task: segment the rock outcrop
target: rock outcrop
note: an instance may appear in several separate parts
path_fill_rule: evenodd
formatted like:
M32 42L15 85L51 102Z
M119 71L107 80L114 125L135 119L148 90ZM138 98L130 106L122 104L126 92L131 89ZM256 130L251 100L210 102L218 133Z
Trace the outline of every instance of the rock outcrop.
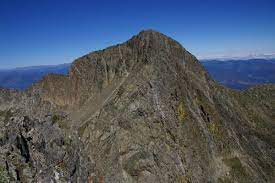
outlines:
M12 181L33 181L112 182L272 182L274 175L275 160L274 153L274 119L275 85L268 85L249 90L242 93L225 88L214 82L195 57L174 40L156 31L143 31L126 42L100 51L90 53L76 60L72 65L68 76L60 75L48 75L25 92L9 91L3 90L0 97L1 105L1 153L0 160L4 166L0 169L4 177Z

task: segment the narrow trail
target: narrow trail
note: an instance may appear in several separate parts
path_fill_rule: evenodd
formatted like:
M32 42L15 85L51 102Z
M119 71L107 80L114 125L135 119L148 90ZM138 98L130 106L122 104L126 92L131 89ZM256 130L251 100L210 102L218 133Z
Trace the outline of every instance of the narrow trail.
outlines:
M126 73L125 78L124 76L118 84L115 83L108 87L103 90L102 93L99 94L91 98L87 101L85 105L78 110L74 112L70 115L70 121L74 123L70 126L72 127L70 128L77 129L83 126L98 114L100 113L100 111L108 102L115 94L120 87L124 84L127 79L129 75L129 73ZM79 121L83 121L80 123L75 123L76 121L81 122Z

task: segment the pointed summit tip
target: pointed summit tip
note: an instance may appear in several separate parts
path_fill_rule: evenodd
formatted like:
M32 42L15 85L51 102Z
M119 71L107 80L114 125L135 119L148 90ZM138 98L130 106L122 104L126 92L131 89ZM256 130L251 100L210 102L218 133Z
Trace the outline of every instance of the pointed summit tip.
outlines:
M153 40L157 42L163 41L165 40L169 40L173 42L177 42L179 44L177 41L170 37L156 30L152 29L141 30L136 36L133 37L139 37L140 39Z
M134 40L134 42L138 40L139 41L143 42L141 45L147 44L151 44L151 47L156 48L154 49L166 48L164 49L168 48L168 45L172 45L177 48L185 50L185 49L179 42L168 36L156 30L152 29L147 29L141 31L131 39L130 40L130 41Z
M139 34L144 34L155 33L159 33L160 35L160 32L156 30L152 29L143 29L145 30L141 30Z
M154 35L163 36L167 37L167 36L160 32L156 30L152 29L146 29L141 31L137 34L140 36L147 36Z

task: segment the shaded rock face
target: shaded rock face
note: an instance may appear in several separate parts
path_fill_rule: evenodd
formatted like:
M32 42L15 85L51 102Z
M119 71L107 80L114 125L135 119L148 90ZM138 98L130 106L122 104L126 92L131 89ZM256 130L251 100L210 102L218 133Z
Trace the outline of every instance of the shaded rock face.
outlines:
M95 182L272 182L274 178L274 99L275 85L268 85L249 90L241 93L221 87L212 80L193 55L184 49L180 44L168 37L155 31L150 30L142 32L124 43L96 52L91 53L76 60L72 65L68 76L58 75L49 75L25 92L19 93L15 91L3 91L0 98L3 117L2 122L4 126L1 141L1 155L5 171L8 179L22 181L22 175L28 175L30 180L46 182L50 180L62 181ZM19 161L23 164L30 163L33 169L26 167L19 169L15 168ZM4 153L14 151L18 158L15 162ZM62 171L56 167L60 161L65 163ZM29 115L27 126L22 118L23 115Z

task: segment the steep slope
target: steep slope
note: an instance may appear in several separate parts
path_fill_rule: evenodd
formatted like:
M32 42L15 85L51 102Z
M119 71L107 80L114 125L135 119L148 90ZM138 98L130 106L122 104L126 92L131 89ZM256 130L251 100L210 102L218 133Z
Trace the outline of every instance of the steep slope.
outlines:
M212 80L194 56L187 51L178 43L172 39L155 31L143 31L126 42L100 51L91 53L76 60L72 65L68 76L51 74L45 77L26 92L17 95L25 97L27 101L37 97L30 106L35 105L37 107L27 110L21 109L20 115L35 113L34 117L39 117L41 121L45 120L42 114L50 113L50 121L56 122L46 123L48 128L52 128L60 130L64 139L74 139L71 145L66 144L63 146L81 150L75 157L86 163L82 166L73 165L76 173L62 173L69 172L71 167L66 164L64 170L54 169L46 175L47 179L100 182L271 182L274 178L274 109L274 89L274 85L240 93L220 86ZM10 97L6 97L3 109L7 110L11 107L16 108L10 101ZM52 160L50 164L44 163L45 167L51 166L55 168L56 160ZM34 180L41 180L41 175L32 173ZM5 123L9 123L10 118L5 117ZM7 165L15 163L6 159ZM42 170L34 164L34 170ZM29 157L31 164L36 161ZM19 97L18 106L22 106ZM266 91L259 96L261 90ZM7 126L5 134L9 134ZM258 98L265 96L263 101Z

